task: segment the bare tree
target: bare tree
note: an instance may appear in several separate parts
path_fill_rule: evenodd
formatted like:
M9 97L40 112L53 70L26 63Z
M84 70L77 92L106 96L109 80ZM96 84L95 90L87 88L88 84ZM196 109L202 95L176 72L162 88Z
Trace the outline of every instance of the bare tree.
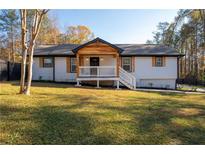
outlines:
M26 69L26 65L27 51L28 49L26 41L26 34L27 30L26 19L27 12L24 8L24 10L20 10L21 20L21 31L22 47L22 56L21 69L21 73L20 88L20 94L24 93L25 87L25 79Z
M33 20L33 22L30 34L30 38L28 48L27 46L26 35L25 31L26 25L26 10L24 10L20 11L25 13L22 13L22 19L21 19L23 24L22 25L22 48L24 51L23 55L24 54L25 54L22 61L22 67L23 65L22 71L22 75L24 75L20 78L22 78L20 87L20 93L27 94L25 95L30 95L30 89L32 78L32 72L33 60L33 56L36 39L37 38L43 17L48 11L48 10L43 9L45 10L35 10L34 16L32 22ZM27 60L27 49L28 51L28 70L27 83L25 87L25 64Z

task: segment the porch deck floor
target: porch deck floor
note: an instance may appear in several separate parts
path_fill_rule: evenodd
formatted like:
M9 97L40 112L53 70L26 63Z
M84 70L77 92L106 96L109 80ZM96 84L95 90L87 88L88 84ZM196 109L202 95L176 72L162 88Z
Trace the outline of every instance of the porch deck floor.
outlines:
M80 76L77 78L119 78L116 76Z
M113 81L118 80L119 80L119 77L115 76L87 76L83 77L81 76L76 78L78 79L76 80L82 81L82 80L86 81L87 79L87 81L94 80L94 81L99 80L113 80L111 81L115 80Z

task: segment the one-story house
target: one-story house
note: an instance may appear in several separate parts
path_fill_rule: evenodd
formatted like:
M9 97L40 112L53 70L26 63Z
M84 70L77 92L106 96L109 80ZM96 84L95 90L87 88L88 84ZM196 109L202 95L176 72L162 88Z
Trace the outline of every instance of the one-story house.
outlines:
M178 77L178 60L182 55L174 49L164 45L144 44L112 44L100 38L97 38L84 44L71 44L49 45L43 45L36 48L34 53L33 76L33 80L43 80L59 82L76 82L79 87L82 82L95 81L98 88L103 83L112 81L113 85L119 88L120 84L121 84L131 89L138 87L161 88L174 89L176 88L176 81Z

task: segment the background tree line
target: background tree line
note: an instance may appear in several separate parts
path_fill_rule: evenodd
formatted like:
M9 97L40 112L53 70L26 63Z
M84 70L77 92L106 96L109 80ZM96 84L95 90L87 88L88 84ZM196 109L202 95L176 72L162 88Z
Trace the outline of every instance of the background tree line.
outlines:
M1 10L0 13L0 59L4 59L14 64L17 62L21 62L21 70L20 89L19 93L22 94L30 95L30 90L32 79L32 74L33 58L34 50L38 45L47 44L59 44L68 43L79 44L88 41L94 37L94 35L91 30L87 27L82 25L74 26L68 26L65 32L61 33L54 19L50 18L47 13L50 10L38 10L40 9L30 10L23 9L21 10Z
M184 83L193 84L205 84L205 28L205 10L199 9L190 10L186 9L187 10L179 10L178 13L173 22L170 23L166 22L160 22L157 26L157 31L153 32L153 40L147 40L147 44L163 44L172 47L176 49L181 53L185 55L184 57L180 58L179 63L179 74L180 78Z
M90 40L95 37L93 33L89 27L83 25L71 26L67 26L64 30L64 32L61 32L59 28L58 29L57 19L52 17L47 14L45 14L42 21L40 30L36 41L36 45L51 44L63 44L67 43L80 44ZM21 20L19 10L1 10L0 13L0 58L3 59L7 60L11 62L19 62L21 59L21 54L22 50L21 45ZM27 10L27 25L28 31L30 31L32 27L32 19L35 12L35 10ZM28 37L30 37L28 32Z

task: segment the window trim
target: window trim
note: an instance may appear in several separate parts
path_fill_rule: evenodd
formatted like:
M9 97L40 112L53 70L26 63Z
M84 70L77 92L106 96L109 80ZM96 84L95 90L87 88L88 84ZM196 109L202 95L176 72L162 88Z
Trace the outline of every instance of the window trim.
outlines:
M42 64L43 68L52 68L54 63L53 60L53 58L51 57L43 57L43 66ZM45 66L45 59L51 59L51 66Z
M70 57L70 73L76 73L78 71L76 69L78 68L74 69L76 70L72 70L72 65L75 65L77 67L76 62L76 57ZM72 64L72 62L75 62L75 64Z
M122 67L124 70L124 65L130 66L130 70L125 70L128 72L132 72L132 57L126 57L122 57ZM130 64L124 64L124 59L125 59L128 58L130 60Z
M165 67L166 65L166 56L152 56L152 67ZM157 58L160 57L162 61L162 64L161 65L157 65Z
M155 66L158 67L163 67L163 57L157 56L155 58ZM160 62L160 65L158 65L159 63L157 62ZM160 59L160 61L156 61L159 60Z

